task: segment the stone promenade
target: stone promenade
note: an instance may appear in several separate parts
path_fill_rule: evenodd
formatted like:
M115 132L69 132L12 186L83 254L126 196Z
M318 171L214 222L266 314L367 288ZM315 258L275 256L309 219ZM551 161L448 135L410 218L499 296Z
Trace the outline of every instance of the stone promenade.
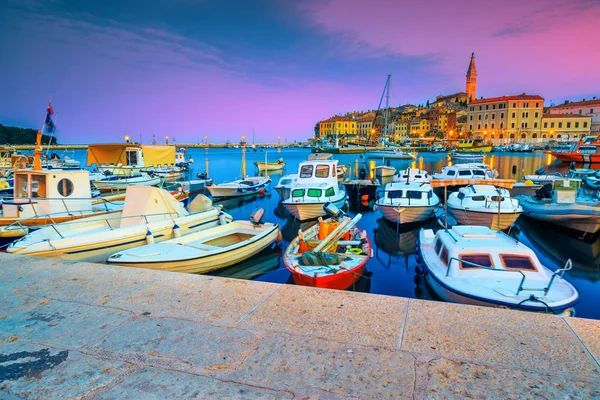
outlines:
M118 267L12 255L0 253L0 399L155 399L206 398L281 399L464 398L559 399L600 398L600 321L476 307L394 297Z

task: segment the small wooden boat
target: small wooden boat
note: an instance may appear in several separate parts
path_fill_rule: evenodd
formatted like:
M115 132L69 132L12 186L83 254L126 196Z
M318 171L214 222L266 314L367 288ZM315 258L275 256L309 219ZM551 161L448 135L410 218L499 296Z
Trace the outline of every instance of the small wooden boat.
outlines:
M451 157L453 161L474 162L482 162L484 158L484 154L482 153L476 154L478 153L452 153Z
M271 182L271 179L267 177L245 177L247 178L219 184L214 184L206 187L213 198L225 198L245 196L256 194L262 190L266 190Z
M362 215L358 214L352 220L348 217L344 217L337 221L330 219L325 220L303 232L293 239L284 253L284 263L292 275L295 283L299 285L343 290L353 285L363 274L367 262L372 256L372 248L366 233L354 226Z
M258 162L260 161L254 162L254 163L260 172L269 171L278 171L282 170L285 166L286 165L282 158L281 157L278 161L274 162Z
M253 221L233 221L233 222L168 240L130 249L113 254L107 259L107 263L127 266L190 273L205 273L227 267L242 261L263 250L274 242L281 240L281 233L277 224L268 223L260 224Z
M553 272L541 264L535 253L527 246L502 232L494 232L487 227L475 226L456 226L451 229L442 229L435 233L430 229L421 229L417 251L417 262L422 263L426 280L432 289L445 301L476 305L512 308L531 311L560 313L569 311L578 302L578 291L562 277L563 273L571 269L572 261L568 260L564 268Z
M416 159L416 155L406 152L405 152L398 148L394 147L387 147L383 149L372 150L365 152L365 157L371 159L383 158L386 159L401 159L412 160Z
M394 167L388 166L378 166L374 168L375 174L375 176L380 177L389 177L394 176L395 172L396 174L396 170Z
M156 186L161 184L162 180L160 176L153 173L142 173L141 175L132 177L120 176L115 175L102 179L92 181L95 187L102 192L113 191L125 191L128 186Z

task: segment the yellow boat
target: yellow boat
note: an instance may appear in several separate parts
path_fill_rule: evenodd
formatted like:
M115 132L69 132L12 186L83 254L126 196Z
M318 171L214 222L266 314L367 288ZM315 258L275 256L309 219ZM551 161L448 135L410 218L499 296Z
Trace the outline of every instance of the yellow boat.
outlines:
M461 153L470 152L485 152L483 153L491 152L493 145L489 144L489 145L484 144L483 139L467 139L465 140L460 140L460 141L457 147L457 152Z

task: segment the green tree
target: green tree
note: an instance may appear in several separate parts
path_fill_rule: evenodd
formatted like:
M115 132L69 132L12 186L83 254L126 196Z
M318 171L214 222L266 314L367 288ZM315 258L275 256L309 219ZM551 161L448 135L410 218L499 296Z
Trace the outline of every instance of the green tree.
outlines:
M25 144L35 144L36 140L37 130L28 128L13 127L7 126L0 124L0 144L22 145ZM48 144L50 139L50 135L42 135L42 144ZM52 136L52 144L57 144L56 137Z

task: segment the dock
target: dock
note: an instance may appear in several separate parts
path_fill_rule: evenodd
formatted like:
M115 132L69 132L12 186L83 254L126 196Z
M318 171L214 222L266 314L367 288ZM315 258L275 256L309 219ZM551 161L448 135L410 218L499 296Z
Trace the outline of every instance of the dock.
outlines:
M94 264L0 253L0 399L41 398L46 399L203 398L278 399L457 398L600 398L600 321L378 295Z

